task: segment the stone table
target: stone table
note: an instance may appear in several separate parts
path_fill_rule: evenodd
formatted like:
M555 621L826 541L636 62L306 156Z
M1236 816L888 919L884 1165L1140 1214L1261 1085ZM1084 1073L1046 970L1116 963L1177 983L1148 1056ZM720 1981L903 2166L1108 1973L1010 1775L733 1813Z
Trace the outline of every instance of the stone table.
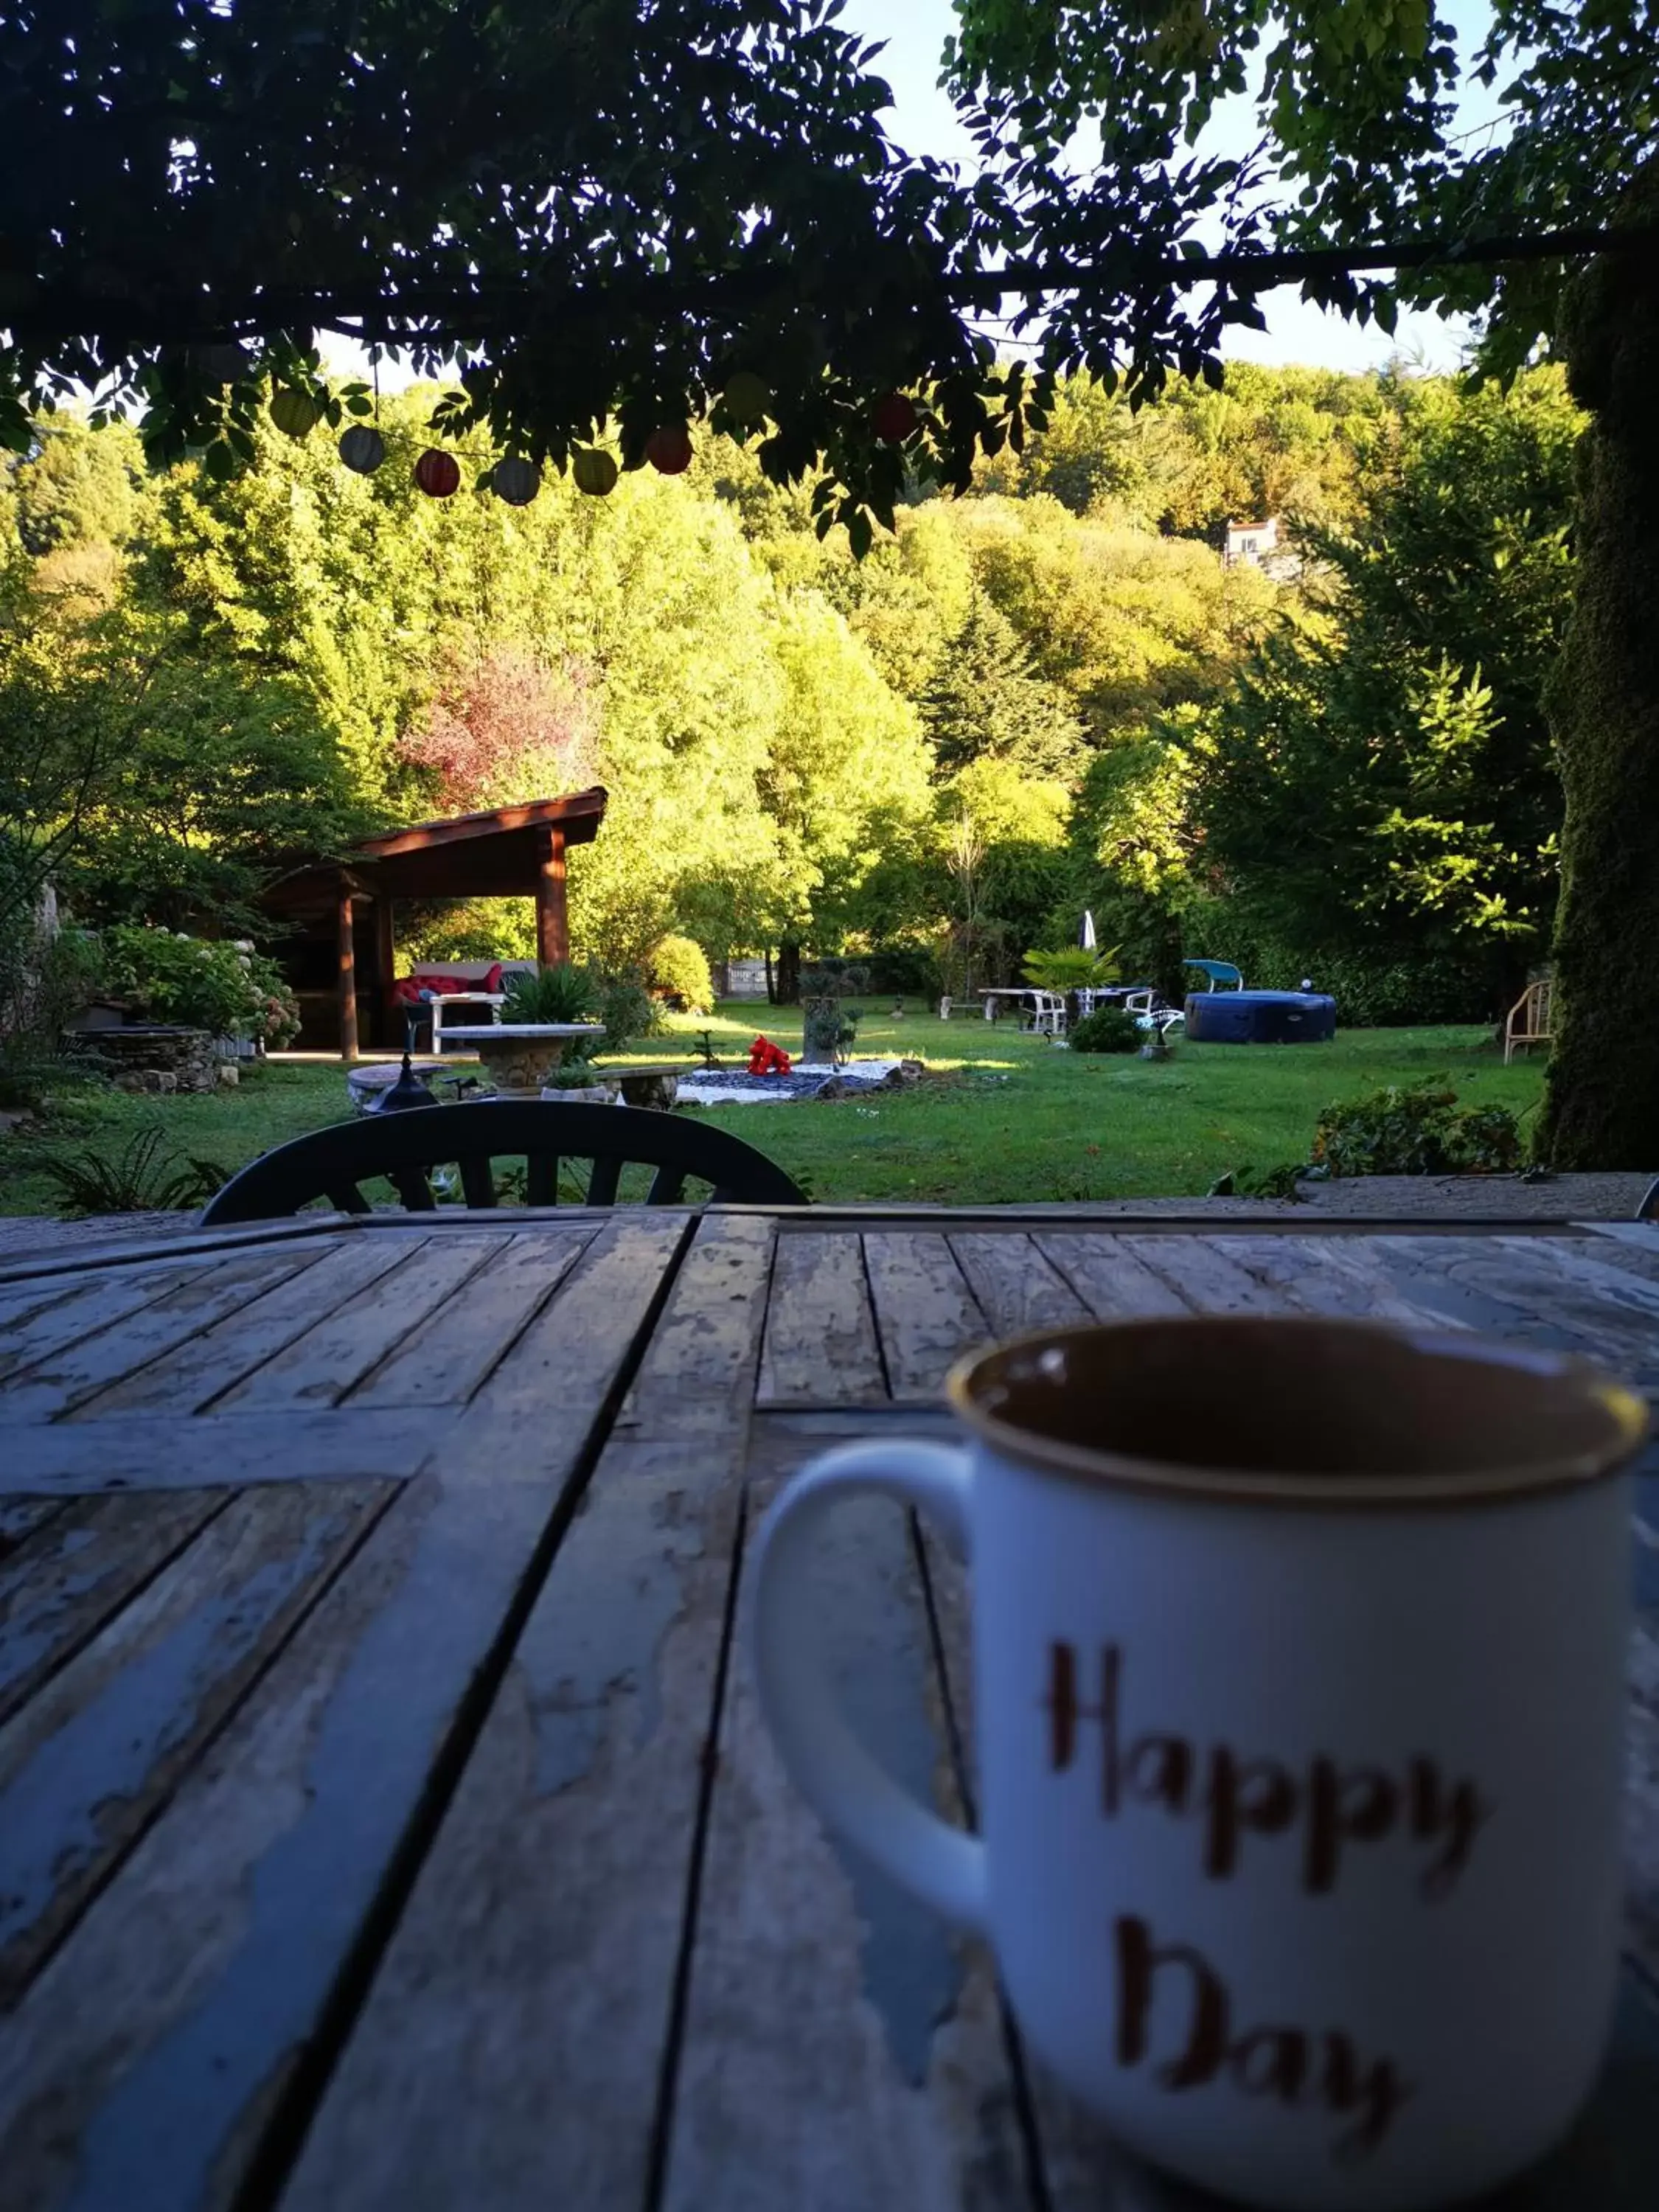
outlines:
M477 1053L496 1093L501 1097L538 1098L549 1073L561 1062L570 1039L603 1035L603 1024L504 1024L447 1026L444 1030L444 1038L470 1044Z

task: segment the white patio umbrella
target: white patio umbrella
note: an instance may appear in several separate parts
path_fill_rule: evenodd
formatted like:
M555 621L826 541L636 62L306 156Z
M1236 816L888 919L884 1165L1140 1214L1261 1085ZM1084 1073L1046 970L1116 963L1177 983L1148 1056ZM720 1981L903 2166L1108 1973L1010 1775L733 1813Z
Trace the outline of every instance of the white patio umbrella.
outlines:
M1079 933L1079 945L1084 950L1092 951L1097 948L1096 929L1091 911L1085 909Z

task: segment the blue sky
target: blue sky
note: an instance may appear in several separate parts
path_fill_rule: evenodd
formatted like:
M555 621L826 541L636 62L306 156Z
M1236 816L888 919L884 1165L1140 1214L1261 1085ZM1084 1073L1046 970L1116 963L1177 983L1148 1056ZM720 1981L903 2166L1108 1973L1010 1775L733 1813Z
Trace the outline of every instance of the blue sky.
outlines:
M885 52L875 66L893 88L894 109L886 119L890 136L909 152L972 165L975 150L946 94L938 88L939 56L954 21L951 0L847 0L840 25L869 40L885 41ZM1230 331L1224 349L1230 357L1272 363L1300 362L1355 371L1376 367L1396 351L1437 369L1455 367L1465 334L1462 326L1428 314L1402 314L1393 339L1302 302L1294 286L1261 295L1268 330ZM1249 101L1229 101L1212 128L1217 149L1243 153L1256 135ZM1457 27L1460 50L1467 55L1479 44L1490 11L1483 0L1441 0L1441 10ZM1478 88L1463 104L1462 124L1468 128L1488 120L1492 106Z

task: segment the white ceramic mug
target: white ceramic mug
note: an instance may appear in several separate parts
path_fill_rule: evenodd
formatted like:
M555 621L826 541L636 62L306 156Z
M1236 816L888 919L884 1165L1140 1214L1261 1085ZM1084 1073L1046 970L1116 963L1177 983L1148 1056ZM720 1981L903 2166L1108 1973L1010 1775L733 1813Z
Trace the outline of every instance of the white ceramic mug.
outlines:
M1339 1322L1198 1318L1133 1322L1029 1337L959 1366L949 1389L969 1446L872 1441L828 1452L797 1475L770 1510L759 1550L751 1622L753 1656L767 1717L793 1778L828 1823L918 1897L991 1942L1022 2031L1057 2075L1141 2156L1212 2190L1285 2212L1393 2212L1461 2201L1525 2168L1564 2134L1595 2081L1612 2016L1620 1923L1620 1804L1631 1504L1626 1467L1647 1431L1643 1402L1580 1362L1475 1340ZM805 1572L819 1522L849 1492L896 1498L956 1533L971 1556L981 1838L953 1829L900 1789L854 1740L830 1697L804 1615Z

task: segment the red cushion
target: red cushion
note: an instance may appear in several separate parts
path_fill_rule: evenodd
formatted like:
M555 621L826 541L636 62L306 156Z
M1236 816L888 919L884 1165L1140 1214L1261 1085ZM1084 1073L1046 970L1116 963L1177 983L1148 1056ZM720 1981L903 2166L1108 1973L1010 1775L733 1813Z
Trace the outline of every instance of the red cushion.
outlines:
M420 988L415 977L411 975L397 979L392 987L392 994L395 1003L405 1006L420 1005Z
M428 990L436 997L468 992L477 987L465 979L434 973L416 971L411 980L417 988Z
M486 994L499 994L502 989L503 966L501 963L498 961L489 969L480 987Z

